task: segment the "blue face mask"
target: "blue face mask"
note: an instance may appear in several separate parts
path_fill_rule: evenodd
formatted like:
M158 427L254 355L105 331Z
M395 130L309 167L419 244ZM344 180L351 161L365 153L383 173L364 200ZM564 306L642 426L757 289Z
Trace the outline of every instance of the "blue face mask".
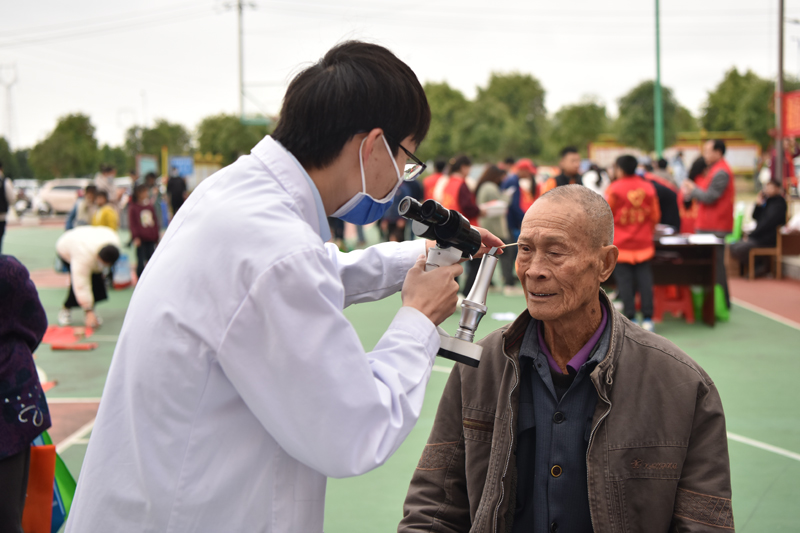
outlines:
M391 150L386 139L382 136L383 141L397 174L398 181L394 188L382 200L376 200L366 192L365 177L363 165L362 150L365 139L363 140L359 149L359 158L361 174L362 190L355 195L335 212L331 216L356 225L363 225L378 221L392 205L397 190L403 181L395 160L391 155Z

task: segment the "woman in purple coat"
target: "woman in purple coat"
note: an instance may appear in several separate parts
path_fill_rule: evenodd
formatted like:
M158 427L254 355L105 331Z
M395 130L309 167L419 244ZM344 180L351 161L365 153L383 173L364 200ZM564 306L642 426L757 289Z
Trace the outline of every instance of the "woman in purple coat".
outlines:
M21 521L26 494L31 442L51 425L47 403L39 381L32 354L41 341L47 328L47 319L36 289L26 268L14 258L6 255L0 255L0 405L2 409L0 420L0 531L13 533L22 532Z

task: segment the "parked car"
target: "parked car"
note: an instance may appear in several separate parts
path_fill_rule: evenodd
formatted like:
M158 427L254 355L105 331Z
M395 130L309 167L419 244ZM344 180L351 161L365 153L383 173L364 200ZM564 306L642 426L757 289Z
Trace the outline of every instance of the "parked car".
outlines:
M41 214L62 213L67 213L71 211L79 196L79 191L85 188L92 181L87 178L66 178L62 179L55 179L44 182L38 194L34 200L33 207L35 211Z

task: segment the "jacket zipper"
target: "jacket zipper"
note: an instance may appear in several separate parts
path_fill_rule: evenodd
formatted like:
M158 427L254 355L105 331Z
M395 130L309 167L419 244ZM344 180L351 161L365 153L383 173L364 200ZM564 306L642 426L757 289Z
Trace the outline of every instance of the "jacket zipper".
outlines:
M589 456L594 436L598 428L608 415L610 413L612 406L611 402L607 398L603 397L598 389L598 395L603 402L607 403L608 407L597 423L592 429L587 447L586 457L587 471L587 488L591 490L589 475ZM613 353L614 343L616 336L616 331L615 324L612 322L612 334L609 346L608 357ZM613 383L613 364L610 364L606 377L606 382L610 387ZM590 518L593 531L597 532L594 521L590 503Z
M504 355L511 363L515 373L515 382L509 394L508 400L509 412L509 418L511 426L510 433L510 441L506 461L501 479L501 494L495 509L494 522L494 533L497 533L498 517L499 508L504 498L504 486L503 481L506 476L511 454L513 447L513 436L514 432L513 411L511 400L511 398L519 382L519 376L517 367L513 360L505 353L505 342L503 342L502 351Z

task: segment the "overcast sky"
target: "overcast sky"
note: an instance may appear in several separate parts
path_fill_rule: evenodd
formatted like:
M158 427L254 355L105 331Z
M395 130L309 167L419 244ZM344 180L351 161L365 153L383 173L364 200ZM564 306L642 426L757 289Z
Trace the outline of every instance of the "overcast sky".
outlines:
M245 111L278 113L285 85L299 69L322 56L333 44L346 39L368 40L387 46L412 67L422 81L446 81L472 98L492 72L518 71L535 75L545 87L548 113L590 95L599 98L614 115L618 98L639 82L655 77L655 43L654 0L494 0L490 2L474 0L253 0L245 13L245 80L250 97ZM47 136L61 115L78 112L90 115L100 143L122 144L125 130L135 124L150 124L158 117L194 128L205 115L238 112L237 16L226 1L123 0L0 0L3 28L0 37L0 83L9 83L13 73L8 64L16 64L17 83L11 88L13 148L29 147ZM777 73L777 0L661 0L662 83L673 89L679 101L697 115L707 95L729 68L750 69L767 78ZM786 24L785 67L788 74L798 74L800 25ZM0 133L8 137L6 93L0 86ZM800 0L786 0L786 17L800 17Z

